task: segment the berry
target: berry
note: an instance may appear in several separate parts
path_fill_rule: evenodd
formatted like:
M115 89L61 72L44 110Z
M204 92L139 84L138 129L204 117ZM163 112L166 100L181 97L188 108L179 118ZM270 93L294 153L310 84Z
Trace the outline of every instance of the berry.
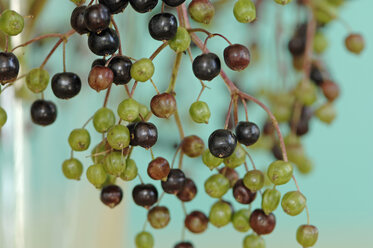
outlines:
M223 161L223 159L216 157L210 153L209 149L207 149L203 152L202 156L202 160L205 165L211 170L218 167Z
M194 122L199 123L204 123L208 124L211 114L210 110L206 102L200 101L196 101L198 102L194 102L190 107L189 112L190 116Z
M88 149L91 141L89 132L86 129L82 128L80 129L74 129L70 134L68 138L68 141L70 146L73 151L84 151Z
M124 10L127 6L129 1L127 0L99 0L99 3L105 5L110 10L111 14L116 14L124 11Z
M7 114L5 110L1 107L0 108L0 129L4 126L7 120Z
M58 73L54 75L51 82L52 86L53 94L54 92L55 96L61 99L69 99L75 96L80 92L81 88L81 81L78 75L74 73L68 72L64 72L62 73Z
M155 206L155 207L149 210L148 213L147 218L151 226L156 229L160 229L165 228L168 224L170 220L170 213L167 207L161 206Z
M135 144L147 149L153 146L154 146L157 141L158 137L158 134L157 129L155 125L149 122L138 122L135 126L133 136L134 136L133 141Z
M156 116L160 118L168 118L175 113L176 109L177 109L175 97L171 94L167 93L161 93L163 94L158 94L154 96L151 100L150 106L152 113Z
M153 16L150 21L148 26L149 32L152 38L159 41L172 39L176 34L178 26L177 19L173 14L167 13L160 13L158 14Z
M313 48L316 53L318 54L322 54L328 47L328 41L324 34L322 32L318 31L319 32L316 32L314 39L314 44Z
M197 188L193 180L189 178L186 178L185 182L182 188L177 194L178 199L184 202L188 202L192 201L195 197L197 193Z
M215 131L210 135L208 142L209 149L212 155L219 158L224 158L228 157L233 154L237 144L237 140L235 135L230 131L225 129L219 129Z
M218 201L211 207L209 215L209 219L210 223L216 227L220 228L228 224L231 220L233 213L231 206L227 203L222 201Z
M207 229L209 220L207 216L203 213L199 211L194 211L189 214L186 217L184 222L187 229L191 232L195 234L199 234L205 232Z
M132 78L130 72L132 65L132 61L128 58L124 56L115 56L109 63L108 67L113 71L114 77L113 82L117 85L119 85L128 84Z
M110 12L109 8L102 4L95 4L86 8L85 12L84 13L84 20L87 28L92 32L98 33L108 28L110 24Z
M234 197L239 203L244 204L248 204L252 203L255 200L256 196L256 192L253 192L248 189L244 184L242 179L241 179L237 181L233 188L233 195Z
M100 133L106 133L109 129L115 125L115 116L112 110L108 109L110 108L103 107L96 111L96 112L93 117L93 124L96 131Z
M295 95L297 99L298 100L303 104L306 106L310 106L314 104L316 102L317 98L317 90L315 85L308 81L302 81L300 82L299 82L295 89Z
M15 36L19 34L23 31L24 25L24 17L12 10L6 10L1 13L0 20L0 30L10 36Z
M233 154L228 157L224 159L224 164L228 167L232 169L234 169L241 165L245 163L246 159L246 153L244 149L241 145L238 145L234 151Z
M74 158L70 158L72 159L65 160L62 165L62 170L65 177L69 179L80 180L80 178L83 172L83 167L82 163L78 160Z
M144 13L149 12L158 4L158 0L130 0L130 3L133 9L138 12L140 13Z
M34 68L36 69L32 69L26 76L26 84L28 88L29 89L34 93L38 93L42 92L47 88L49 81L49 72L44 69L38 68Z
M264 176L263 172L262 172L259 170L251 170L246 173L244 177L243 182L246 187L252 191L257 191L263 188L265 179Z
M299 214L303 211L306 206L306 199L304 195L301 192L297 191L293 191L286 193L283 197L281 203L282 209L283 207L284 212L292 216L300 215Z
M161 182L162 189L163 189L165 193L172 194L176 194L182 190L186 181L186 178L184 172L179 169L171 169L168 175L167 180Z
M124 170L120 176L124 181L131 181L135 179L137 177L138 173L138 169L134 160L130 159L127 159L126 162L126 166Z
M130 136L130 145L133 146L138 146L137 142L136 144L134 133L135 127L138 122L132 122L134 123L129 123L131 124L127 125L128 130L129 128Z
M123 193L121 188L119 186L115 185L107 185L109 186L105 186L101 191L101 201L106 205L111 208L113 208L118 205L121 201L123 197Z
M153 248L154 244L154 239L152 235L148 232L147 232L144 231L138 234L137 233L135 240L136 248Z
M151 59L144 58L135 62L132 66L130 72L131 77L135 79L134 80L142 82L145 82L149 80L153 76L154 72L154 65Z
M256 232L259 235L263 235L270 234L274 230L276 223L276 219L274 215L272 213L268 215L265 214L263 210L259 209L256 209L250 216L249 222L251 227L255 233Z
M238 211L237 211L233 214L232 221L233 226L237 231L242 232L247 232L250 230L249 219L250 215L250 211L247 209L242 209Z
M336 111L332 103L326 103L318 108L315 112L315 116L321 121L325 123L330 124L333 122L336 117Z
M171 7L176 7L184 3L186 1L184 0L163 0L164 3Z
M89 74L88 81L90 87L98 92L106 89L112 84L114 76L113 72L108 68L103 66L96 66L91 69L91 70Z
M228 167L224 167L219 170L219 173L226 177L229 181L230 183L230 187L234 187L234 186L239 179L239 175L235 170Z
M199 137L195 135L191 135L184 138L181 144L181 149L183 153L184 153L189 157L193 158L201 156L204 150L204 144L203 140Z
M117 176L119 176L123 173L126 167L126 158L121 154L123 153L119 152L113 151L106 156L105 161L104 167L106 172L111 175L119 177Z
M246 236L243 242L243 248L265 248L265 242L262 237L255 234L251 234L247 236Z
M191 38L189 32L183 27L178 27L176 34L173 38L169 40L169 45L171 49L178 53L186 51L190 46L191 42Z
M139 104L139 116L136 120L136 122L139 122L143 120L144 119L148 119L150 112L150 110L144 105L140 103Z
M158 201L158 192L154 185L150 184L140 184L135 187L132 192L133 199L136 204L145 208L148 209Z
M52 124L56 120L57 114L57 108L55 104L53 102L44 100L37 100L32 104L31 109L31 117L33 122L38 125L45 126Z
M88 40L88 45L91 51L95 54L99 56L102 56L114 54L118 49L119 47L119 39L117 34L116 31L110 28L106 28L108 29L105 29L99 33L90 33Z
M193 243L187 242L179 242L181 243L177 243L174 247L175 248L193 248L195 247L191 244Z
M167 160L161 157L157 157L149 163L147 170L148 176L155 180L159 180L166 179L170 172L170 166Z
M121 150L129 146L130 142L130 133L127 127L122 125L115 125L108 131L107 138L108 142L112 148L116 149L117 150Z
M105 59L101 58L102 59L97 59L92 62L91 69L95 67L96 66L100 65L101 66L105 66L107 62Z
M279 160L270 164L267 171L268 178L270 179L273 184L278 185L282 185L288 183L291 179L293 175L293 167L290 162L285 162L281 160Z
M71 26L77 33L81 34L85 34L89 32L89 31L86 25L84 17L85 11L87 7L85 6L79 6L75 8L71 15L70 22Z
M194 74L198 79L203 80L211 81L213 79L217 76L218 76L221 70L221 65L219 57L216 54L212 53L205 53L196 57L193 62L193 70Z
M139 114L139 105L137 101L132 98L130 98L123 100L118 106L117 112L118 112L119 117L123 120L130 122L135 121Z
M0 80L1 82L13 80L17 78L19 71L19 62L17 57L12 53L4 52L0 52Z
M296 238L298 242L298 243L304 247L310 247L314 246L317 241L318 237L318 230L315 226L311 225L302 225L297 229Z
M238 142L247 146L249 146L254 144L258 141L260 134L260 130L258 126L254 123L245 121L247 122L240 121L236 127L235 131Z
M92 184L97 188L101 188L101 187L105 182L107 177L106 173L102 164L96 164L92 165L87 169L86 174L87 178L91 184Z
M234 15L237 21L243 23L253 22L256 18L256 9L255 4L251 1L253 0L238 0L235 4L233 10Z
M324 78L322 73L320 69L317 65L313 64L312 63L310 74L310 78L316 85L321 86L324 81Z
M215 9L213 4L208 0L192 0L188 7L188 11L190 15L193 20L200 23L209 24L214 16L215 14Z
M329 102L332 102L339 97L340 91L339 86L335 83L334 82L329 80L325 80L321 85L321 88L325 97L326 97Z
M272 189L266 189L264 193L263 193L261 206L266 215L267 215L276 210L280 202L281 198L281 193L277 190L274 188Z
M250 53L247 47L244 46L240 44L234 44L229 46L224 49L224 59L227 66L231 69L235 71L239 71L243 70L249 65L250 61Z
M225 195L230 188L230 183L228 179L224 176L221 174L217 174L210 176L206 181L204 185L206 193L211 197L214 198L220 198Z
M365 42L363 36L359 34L351 34L345 38L345 45L347 49L351 52L355 54L359 54L364 50L365 46Z
M277 3L283 5L285 5L291 2L293 0L273 0Z

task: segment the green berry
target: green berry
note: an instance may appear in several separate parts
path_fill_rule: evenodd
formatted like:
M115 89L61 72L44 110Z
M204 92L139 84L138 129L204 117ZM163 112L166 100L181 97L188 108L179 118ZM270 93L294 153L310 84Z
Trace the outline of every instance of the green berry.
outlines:
M93 165L92 165L87 169L86 174L87 178L91 184L92 184L97 188L101 188L101 187L105 182L107 178L107 175L104 168L102 164L95 164Z
M145 232L145 231L136 235L135 241L136 247L137 248L153 248L154 244L154 239L152 235L149 232Z
M130 140L130 133L127 127L122 125L115 125L108 131L107 138L108 142L112 148L117 150L121 150L129 146Z
M345 42L346 48L351 52L355 54L359 54L364 50L365 46L365 42L363 36L359 34L350 34L350 35L346 37Z
M26 84L29 89L34 93L38 93L42 92L47 88L49 81L50 76L49 75L48 71L44 70L46 69L38 68L34 68L36 69L33 69L27 74L26 79Z
M24 27L24 20L23 16L12 10L6 10L4 11L3 11L0 17L0 30L10 36L15 36L22 32Z
M234 15L237 20L238 21L242 23L246 23L254 21L256 18L256 9L255 4L251 1L253 0L238 0L235 4L233 10Z
M250 170L252 171L248 171L244 177L243 181L245 186L252 191L257 191L263 188L265 179L263 172L259 170Z
M205 165L211 170L218 167L223 161L223 159L221 158L216 157L210 153L209 149L207 149L203 152L202 156L202 160Z
M80 180L80 178L83 172L83 167L82 163L78 160L74 158L70 158L72 159L65 160L62 165L62 170L66 178L71 179Z
M169 45L171 49L178 53L186 51L190 46L191 41L191 37L188 31L183 27L178 27L176 35L170 40L169 41Z
M279 160L270 164L267 171L268 178L270 179L273 184L278 185L282 185L288 183L291 179L293 175L293 167L290 163Z
M236 211L233 215L232 222L233 226L237 231L242 232L248 232L250 229L249 221L250 213L249 209L242 209L238 211Z
M281 203L282 209L283 207L284 212L292 216L295 216L300 214L304 209L306 205L306 199L304 195L301 192L297 191L293 191L286 193L283 197Z
M336 111L332 103L327 103L319 107L315 112L315 116L321 121L327 124L331 124L334 120L336 117Z
M251 234L247 236L246 236L243 242L243 248L265 248L265 242L263 238L262 237L255 234Z
M118 114L121 119L126 121L131 122L135 120L138 118L140 109L139 110L139 105L137 101L131 98L129 98L124 100L119 104L119 105L117 110Z
M314 51L318 54L322 54L328 47L328 41L324 34L320 31L319 31L315 34L314 41Z
M106 142L107 141L102 141L93 148L91 152L92 158L93 163L102 163L106 155L107 154L103 152L105 152L110 149L110 148ZM96 155L96 154L100 154L101 155Z
M138 173L138 169L134 160L130 159L127 159L126 161L126 165L125 169L120 176L122 180L127 181L131 181L137 177Z
M189 113L193 121L197 123L206 123L206 125L209 121L211 114L210 110L206 102L200 101L196 101L198 102L195 102L190 106Z
M149 80L153 76L154 72L154 66L153 61L147 58L143 58L135 62L132 66L130 72L132 78L137 81L141 82L145 82Z
M266 215L268 215L277 209L278 206L281 200L281 193L277 190L274 188L272 189L266 189L262 197L262 205L261 203L262 208Z
M138 122L144 120L142 119L146 120L150 112L150 111L147 106L146 106L142 104L138 103L139 105L139 115L136 119L135 122Z
M68 140L70 147L75 151L84 151L88 149L90 144L90 135L88 131L86 129L82 128L80 129L74 129L70 134Z
M7 120L7 114L5 110L1 107L0 108L0 129L4 126Z
M207 179L204 185L206 193L211 197L214 198L220 198L225 195L230 188L230 183L228 179L224 176L221 174L215 174Z
M103 188L110 185L114 185L116 182L117 178L118 177L113 175L107 174L106 177L106 179L102 186L99 188Z
M309 81L301 81L297 86L295 90L295 94L297 99L306 106L310 106L316 102L317 98L317 89L315 85Z
M304 247L310 247L314 246L318 239L318 230L315 226L311 225L302 225L297 229L296 238L298 242L298 243Z
M219 201L212 206L209 215L209 220L211 224L219 228L224 226L230 223L232 216L232 210L231 206L227 203L222 201Z
M208 0L192 0L188 7L188 11L192 19L197 22L205 24L209 24L213 18L215 14L215 9L213 4Z
M283 5L285 5L291 2L293 0L273 0L277 3Z
M122 174L126 167L126 159L122 154L121 152L112 152L106 156L105 161L105 168L106 172L110 174L115 176L119 176Z
M93 118L93 124L96 131L100 133L104 133L108 131L111 127L115 125L115 116L112 110L108 109L110 108L103 107L96 111Z
M241 145L237 145L232 155L224 159L224 164L228 167L234 169L239 166L245 163L246 158L246 154L244 149Z

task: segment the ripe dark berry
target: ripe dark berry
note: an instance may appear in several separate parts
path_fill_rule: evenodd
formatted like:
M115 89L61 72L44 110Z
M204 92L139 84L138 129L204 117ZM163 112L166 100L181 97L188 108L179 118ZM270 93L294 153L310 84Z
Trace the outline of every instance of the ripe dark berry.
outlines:
M324 82L324 78L321 71L317 65L313 64L312 63L310 74L310 78L316 85L320 86Z
M138 122L135 127L134 130L134 137L133 142L138 145L142 147L147 149L151 147L156 143L158 138L158 134L157 129L155 125L149 122Z
M111 69L107 67L101 66L94 66L96 67L92 68L89 74L88 81L90 87L98 92L102 90L107 89L113 81L114 75Z
M188 157L192 157L192 158L196 157L201 156L204 150L204 144L203 140L199 137L195 135L191 135L184 138L181 145L181 149Z
M328 100L330 102L332 102L339 97L340 91L338 84L337 84L330 80L326 80L322 83L321 87L324 95Z
M158 0L130 0L130 3L133 9L138 12L140 13L144 13L149 12L158 4Z
M288 48L290 52L293 56L299 56L303 54L305 50L306 41L304 37L298 37L296 36L291 39L288 44Z
M235 135L230 131L225 129L219 129L215 131L210 135L208 142L209 149L212 155L216 157L223 158L225 158L233 154L237 144L237 140Z
M88 40L88 45L91 51L95 54L99 56L111 55L117 51L119 47L119 39L117 34L116 31L110 28L108 28L99 33L90 33Z
M53 93L54 93L56 97L63 99L69 99L75 96L80 92L81 88L81 81L78 75L74 73L68 72L64 72L62 73L58 73L54 75L51 82L52 86Z
M101 191L101 200L103 203L111 208L113 208L119 204L121 202L123 195L122 189L119 186L115 185L107 185L109 186L105 186Z
M91 67L91 69L96 66L98 65L102 66L105 66L106 64L106 60L104 59L97 59L93 61Z
M167 160L161 157L157 157L149 163L148 167L147 172L149 176L150 177L155 180L159 180L166 179L169 174L170 170L170 166Z
M244 46L240 44L235 44L228 46L224 51L224 59L227 66L231 69L235 71L239 71L243 70L249 65L250 61L250 53L247 47Z
M19 62L17 57L12 53L4 52L0 52L0 81L8 81L16 79L18 75L19 71Z
M212 53L208 53L197 56L194 60L193 63L193 70L194 74L198 79L203 80L211 81L213 79L218 75L219 75L221 69L221 65L219 57L216 54Z
M203 213L199 211L193 211L193 212L187 215L185 219L185 225L190 232L197 234L203 233L207 229L209 220L207 216Z
M175 248L193 248L195 247L191 244L193 243L187 242L179 242L181 243L177 243L174 247Z
M113 82L117 85L121 85L129 83L132 77L131 78L130 72L132 65L132 63L130 59L124 56L115 56L109 63L108 67L113 71L114 75L114 80Z
M186 1L184 0L163 0L163 2L169 6L174 7L176 7L184 3Z
M172 115L173 115L176 110L176 102L175 98L172 94L166 93L161 93L163 94L158 94L154 96L151 100L150 106L152 113L156 116L160 118L168 118Z
M144 207L148 209L158 201L158 192L154 185L150 184L140 184L135 187L132 192L133 199L136 204L140 206Z
M88 33L89 31L86 25L84 17L84 14L87 7L85 6L78 6L80 7L76 7L72 13L70 20L71 26L77 33L82 34Z
M188 202L192 201L195 197L197 193L197 188L193 180L189 178L186 178L184 185L181 190L177 193L177 197L180 198L178 199L184 202Z
M260 134L260 130L258 126L254 123L250 122L246 122L240 121L236 127L235 131L238 142L247 146L253 145L254 144L258 141Z
M255 200L256 196L256 192L253 192L248 189L244 184L242 179L241 179L237 181L233 188L233 195L234 197L239 203L244 204L248 204L252 203Z
M95 4L86 8L84 15L84 20L87 28L92 32L99 32L108 28L110 24L110 12L109 8L102 4Z
M133 146L137 146L139 145L135 142L135 138L134 133L135 127L137 123L138 122L133 122L135 123L129 123L131 124L127 125L127 127L130 133L130 145Z
M154 208L150 209L148 213L147 218L149 222L153 228L158 229L165 228L168 224L170 220L170 213L167 207L161 206L155 206Z
M151 35L153 39L161 41L164 40L169 40L173 38L176 34L178 26L177 19L173 14L167 13L161 13L152 17L149 23L148 27L150 34Z
M273 213L271 213L268 215L265 214L263 210L259 209L256 209L255 211L251 213L249 221L250 225L254 232L255 232L259 235L264 235L272 233L275 227L276 223L276 219Z
M183 187L186 181L185 174L179 169L171 169L166 181L162 181L161 184L162 187L165 193L172 194L176 194L183 189Z
M100 3L106 6L110 10L111 14L116 14L122 12L127 6L129 1L127 0L99 0L99 4Z
M56 119L57 115L57 108L55 104L53 102L44 100L37 100L32 104L31 109L31 117L33 122L38 125L45 126L52 124Z

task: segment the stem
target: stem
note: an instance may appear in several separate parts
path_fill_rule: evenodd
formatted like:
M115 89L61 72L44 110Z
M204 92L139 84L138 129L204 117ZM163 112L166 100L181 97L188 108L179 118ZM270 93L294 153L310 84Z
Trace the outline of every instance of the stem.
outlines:
M160 93L157 87L152 79L150 77L150 80L154 88L158 95L160 94Z
M63 43L63 72L66 72L66 40L64 40Z
M122 47L120 33L117 25L115 21L113 16L111 16L111 21L117 33L119 42L119 55L122 55Z
M230 118L230 116L233 104L233 98L231 98L227 114L225 122L224 129L227 129L228 127L229 122Z
M110 84L109 88L108 88L106 93L104 102L103 107L106 107L107 105L111 90L112 84Z
M157 48L155 52L149 57L150 60L154 60L154 59L164 48L168 46L168 42L164 42L161 46Z
M172 72L170 83L168 89L165 91L168 93L170 93L174 91L177 77L181 62L182 57L182 53L177 53L174 65Z
M56 33L52 33L50 34L42 35L35 38L26 42L15 47L10 51L13 52L17 49L21 47L24 47L35 42L43 39L56 37L61 38L65 35L64 34Z
M177 108L174 114L175 120L175 121L177 125L179 132L181 141L183 141L184 137L184 133L182 124L180 118Z

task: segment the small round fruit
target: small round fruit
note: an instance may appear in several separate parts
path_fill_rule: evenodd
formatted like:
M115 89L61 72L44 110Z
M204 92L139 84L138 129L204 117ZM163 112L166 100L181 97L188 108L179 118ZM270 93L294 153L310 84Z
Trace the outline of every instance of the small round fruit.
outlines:
M91 51L95 54L99 56L111 55L115 53L118 49L119 47L119 39L118 35L115 30L111 29L112 28L108 28L98 33L90 33L89 36L88 41L88 45Z
M99 4L100 3L104 5L109 8L111 14L117 14L124 11L124 10L127 6L129 1L127 0L99 0Z
M175 113L176 109L177 109L175 97L171 94L167 93L161 93L163 94L158 94L154 96L151 100L150 105L151 110L154 115L160 118L168 118Z
M243 242L243 248L265 248L265 242L263 238L262 237L255 234L251 234L247 236L246 236Z
M120 118L125 121L130 122L135 121L139 114L139 105L137 101L132 98L130 98L123 100L118 106L118 107L117 111Z
M38 93L42 92L47 88L49 81L49 73L45 69L39 68L33 68L26 76L26 84L28 88L29 89L34 93Z
M233 188L233 195L234 197L237 201L238 202L242 204L249 204L253 202L255 200L256 196L256 192L253 192L248 189L244 184L242 179L239 179L236 183Z
M292 216L300 215L299 214L303 211L306 206L306 199L304 195L301 192L297 191L293 191L286 193L283 197L281 203L282 209L283 207L284 212Z
M108 142L112 148L116 149L117 150L121 150L129 146L130 142L130 133L127 127L122 125L115 125L108 131L107 138Z
M288 183L291 179L293 175L293 167L290 162L285 162L281 160L279 160L270 164L267 171L268 178L270 179L273 184L278 185L282 185Z
M227 203L222 201L218 201L220 202L217 202L211 207L209 215L209 219L210 223L216 227L220 228L230 223L233 213L231 206Z
M189 242L179 242L181 243L177 243L174 247L175 248L194 248L193 244Z
M115 185L107 185L109 186L105 186L101 191L101 196L100 198L102 202L106 205L111 208L113 208L118 205L121 201L123 197L123 193L121 188L119 186Z
M245 163L246 159L246 153L244 149L241 145L237 145L235 150L232 155L224 159L224 164L228 167L232 169L234 169L241 165Z
M221 63L219 58L216 54L212 53L205 53L198 56L194 59L192 67L193 67L193 72L196 77L201 80L205 80L210 81L216 77L217 76L218 76L221 70Z
M7 120L7 114L5 110L1 107L0 108L0 129L4 126Z
M70 158L72 159L65 160L62 165L62 171L66 178L76 180L80 180L80 178L83 172L83 167L82 163L78 160L74 158Z
M365 42L363 36L359 34L350 34L350 35L346 37L345 42L346 48L351 52L355 54L359 54L364 50L365 46Z
M237 140L235 135L230 131L225 129L219 129L215 131L210 135L208 142L209 149L212 155L219 158L225 158L233 154L237 144Z
M153 61L147 58L143 58L135 62L132 66L130 72L131 77L136 81L145 82L152 78L152 77L154 73L154 66Z
M262 209L265 213L267 215L276 210L281 200L281 193L277 190L274 188L272 189L266 189L264 193L263 192L261 207L262 205Z
M336 110L333 105L332 103L326 103L318 108L315 112L315 116L321 121L325 123L330 124L334 121L337 115Z
M135 187L132 192L133 199L136 204L145 208L148 209L158 201L158 192L154 185L150 184L140 184Z
M155 125L149 122L138 122L135 126L133 136L134 136L133 141L135 144L147 149L155 145L157 141L158 137L158 134L157 129Z
M147 170L148 176L155 180L159 180L166 179L169 174L171 169L169 164L167 160L161 157L157 157L149 163Z
M41 100L37 100L32 104L31 109L31 116L33 123L38 124L36 125L46 126L52 124L56 120L57 114L57 108L56 106L53 102L49 101Z
M5 10L1 13L0 20L0 30L4 32L6 34L10 36L15 36L19 34L23 31L24 25L24 17L12 10Z
M209 220L207 216L203 213L199 211L194 211L192 212L186 216L185 221L185 225L189 231L195 234L199 234L205 232L207 229Z
M276 223L276 219L274 215L275 214L272 214L266 215L263 210L259 209L256 209L255 211L251 213L249 221L250 225L254 232L255 232L259 235L264 235L272 233L275 227Z
M238 211L237 211L233 214L232 221L233 226L237 231L242 232L247 232L250 230L250 226L249 221L250 213L249 209L242 209Z
M107 173L114 176L120 176L124 171L126 167L126 159L122 154L121 152L112 151L106 156L105 161L104 167Z
M94 68L94 67L99 65L100 66L105 66L107 62L107 60L103 58L99 58L99 59L94 60L91 65L91 69Z
M188 7L188 11L190 15L193 20L200 23L209 24L213 18L215 14L215 9L213 4L208 0L192 0Z
M317 98L317 90L315 85L308 81L302 81L296 86L295 91L295 95L298 100L306 106L310 106L316 102Z
M321 69L317 66L318 65L312 64L310 73L310 77L311 81L317 85L317 86L321 86L324 81L324 77Z
M234 45L230 45L224 49L224 59L226 64L231 70L238 71L244 70L249 65L250 61L250 53L247 47L240 44L232 44Z
M19 62L17 57L12 53L4 52L0 52L0 80L1 82L13 80L17 78L19 71Z
M297 229L296 238L298 243L304 247L310 247L314 246L318 239L318 232L319 234L317 227L316 227L312 225L302 225Z
M135 179L138 175L138 169L134 160L131 159L127 159L126 162L126 166L124 170L120 176L122 180L127 181L131 181Z
M255 144L258 140L260 136L260 130L258 126L254 123L245 121L240 121L236 127L235 131L238 142L245 145L245 146L249 146Z
M108 67L112 70L114 75L113 82L117 85L121 85L128 84L132 78L130 72L132 66L132 62L128 57L122 56L115 56L109 63Z
M186 178L184 172L179 169L171 169L168 175L167 180L161 182L162 189L163 189L165 193L172 194L176 194L182 190L186 181Z
M101 188L101 186L105 183L107 176L107 175L102 164L96 164L89 166L86 172L87 179L88 179L91 184L92 184L97 188Z
M259 170L251 170L246 173L244 177L243 182L246 187L252 191L257 191L263 188L265 179L264 176L263 172Z
M140 13L144 13L149 12L155 7L157 6L158 0L130 0L130 3L133 9L138 12Z
M224 176L221 174L217 174L210 176L206 181L204 185L206 193L211 197L214 198L220 198L225 195L230 188L230 183L228 179Z
M197 123L204 123L208 124L211 114L210 110L206 102L200 101L196 101L191 105L189 109L189 113L193 121Z
M314 51L318 54L322 54L328 47L329 46L328 41L324 34L322 32L318 31L319 32L316 32L314 39L314 45L313 47Z
M184 0L163 0L164 3L171 7L176 7L184 3L186 1Z
M293 0L273 0L277 3L283 5L285 5L291 2Z
M84 15L86 10L87 6L81 5L83 6L79 6L74 9L71 15L70 22L71 26L77 33L81 34L85 34L89 32L89 31L85 23Z
M191 42L191 38L189 32L183 27L178 27L176 34L173 38L168 41L170 48L176 52L177 53L183 52L187 50L190 46Z
M233 10L234 15L237 21L238 21L242 23L246 23L253 22L256 18L256 7L252 0L238 0L235 4Z
M84 13L84 18L86 26L91 32L93 32L97 33L102 31L108 28L111 20L110 19L110 12L109 8L102 4L94 4L88 7L87 7Z
M136 235L135 242L136 248L153 248L154 244L154 239L152 235L148 232L143 231L143 232L140 233Z
M96 66L91 69L91 70L89 74L88 81L90 87L98 92L106 89L111 85L113 81L114 75L111 69L107 67L103 66Z
M223 161L223 159L215 156L208 150L210 149L206 149L203 153L202 156L202 160L205 165L211 170L212 170L218 167Z
M234 186L239 179L239 175L236 170L232 169L228 167L224 167L219 170L219 173L226 177L229 181L230 183L230 187L234 187Z
M155 206L155 207L149 210L148 213L147 218L151 226L156 229L160 229L164 228L169 224L170 220L170 213L167 207L161 206Z
M154 15L151 19L148 26L149 32L152 38L159 41L168 40L172 39L176 34L178 26L177 18L172 14L163 12L158 14Z
M339 97L340 91L338 84L337 84L330 80L326 80L321 84L321 88L325 97L326 97L329 102L333 102L335 100Z
M81 82L80 78L77 74L70 72L65 72L61 73L58 73L53 76L51 83L53 92L55 96L61 99L68 99L72 98L77 95L78 95L81 89Z
M96 112L93 117L93 124L96 131L100 133L106 133L109 129L115 125L115 116L112 110L108 108L104 107L96 111Z
M204 144L203 140L199 137L195 135L191 135L184 138L182 142L181 147L182 152L186 154L189 157L193 158L201 156L204 150Z
M189 178L186 178L184 185L180 191L177 194L178 199L184 202L188 202L192 201L195 197L197 193L197 188L193 180Z
M90 136L89 132L85 129L83 128L79 128L81 129L74 129L70 134L68 138L68 141L70 146L73 151L84 151L88 149L90 144L91 139Z

